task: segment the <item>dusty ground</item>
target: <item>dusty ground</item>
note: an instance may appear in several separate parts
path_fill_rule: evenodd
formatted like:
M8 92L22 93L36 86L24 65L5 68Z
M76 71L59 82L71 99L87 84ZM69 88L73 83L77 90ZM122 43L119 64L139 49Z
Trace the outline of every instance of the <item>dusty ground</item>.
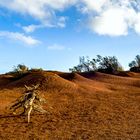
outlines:
M140 74L136 73L127 72L121 76L115 76L107 74L99 73L92 73L94 72L79 74L72 74L56 72L34 72L26 75L20 78L13 78L12 75L1 75L0 78L0 140L140 140ZM22 95L25 91L24 84L30 85L40 83L42 84L38 90L42 96L44 96L47 100L47 104L44 105L44 108L49 112L45 114L32 113L31 118L31 123L28 125L26 116L22 116L10 114L6 108L18 97Z

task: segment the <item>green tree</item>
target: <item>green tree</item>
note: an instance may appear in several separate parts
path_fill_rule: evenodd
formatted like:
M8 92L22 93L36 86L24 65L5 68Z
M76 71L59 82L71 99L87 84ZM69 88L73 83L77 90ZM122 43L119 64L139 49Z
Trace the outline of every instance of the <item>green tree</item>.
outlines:
M101 71L103 70L104 72L113 73L111 72L116 72L122 70L123 70L123 69L117 58L114 56L107 56L103 57L99 55L97 55L97 59L96 60L98 63L98 70Z
M136 55L135 60L133 60L133 61L129 63L130 71L136 72L140 72L140 55Z
M107 56L103 57L99 55L97 55L97 59L96 60L98 63L98 71L103 71L109 73L113 73L118 71L123 70L123 69L117 58L114 56Z
M76 72L85 72L94 71L96 67L96 65L95 61L91 60L90 60L88 56L87 57L81 56L83 57L79 57L79 63L76 67L75 65L74 67L69 69L69 71Z
M28 67L23 64L18 64L14 69L13 71L15 72L24 73L28 71L30 69Z
M103 57L99 55L98 54L96 59L92 58L94 59L90 60L89 57L80 57L79 61L79 65L72 67L74 68L69 69L70 71L77 72L82 72L97 71L111 73L119 71L122 71L123 69L121 65L118 61L118 59L114 56L107 56Z
M129 66L130 68L135 67L140 67L140 55L136 55L135 60L133 60L130 64L129 62Z

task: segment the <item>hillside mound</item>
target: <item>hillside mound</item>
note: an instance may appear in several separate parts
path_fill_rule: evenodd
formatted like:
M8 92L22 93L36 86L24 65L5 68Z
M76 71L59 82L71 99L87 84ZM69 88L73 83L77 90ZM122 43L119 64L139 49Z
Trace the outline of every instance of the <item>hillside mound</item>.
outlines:
M86 72L88 73L64 73L58 74L63 78L69 80L77 84L81 87L87 90L88 92L89 90L96 91L109 91L108 88L108 86L101 82L96 80L93 80L94 74L94 72L92 76L91 72Z
M7 75L0 75L0 87L4 85L6 85L10 83L11 82L10 78L13 76Z
M132 72L128 73L130 72L126 73L130 76L127 77L114 75L108 74L97 72L88 72L84 73L81 73L81 75L87 78L92 80L101 82L107 84L111 85L111 84L115 85L114 84L116 85L125 86L125 85L139 87L140 85L140 81L139 76L140 76L139 74L131 73Z
M78 73L60 73L59 76L67 80L73 81L77 80L75 81L85 81L89 80Z
M132 139L139 140L140 138L139 132L140 128L140 103L140 78L135 78L139 76L134 73L128 73L131 75L128 77L124 77L105 74L97 72L81 73L74 73L52 72L43 71L39 72L31 72L26 74L19 77L15 77L11 74L12 75L6 75L0 76L1 87L0 92L0 139L12 139L17 140L22 139L53 140L65 139L78 140L76 139L85 140L105 140L119 139L123 140ZM9 112L5 109L8 106L20 96L25 92L23 87L25 83L28 86L40 83L40 85L38 89L38 93L40 93L40 97L44 97L46 100L46 104L43 105L43 108L49 113L45 114L41 114L37 112L33 112L31 115L31 122L29 125L27 122L27 116L21 115L14 115ZM2 85L2 80L5 82Z
M40 89L42 90L51 89L55 90L54 89L72 88L75 88L76 85L73 83L67 80L62 78L58 75L54 73L50 72L33 72L35 73L30 73L24 76L19 79L14 80L10 82L7 86L9 88L19 87L23 87L25 85L31 86L33 85L40 84Z
M140 78L140 73L131 72L127 72L127 74L131 77L136 78Z

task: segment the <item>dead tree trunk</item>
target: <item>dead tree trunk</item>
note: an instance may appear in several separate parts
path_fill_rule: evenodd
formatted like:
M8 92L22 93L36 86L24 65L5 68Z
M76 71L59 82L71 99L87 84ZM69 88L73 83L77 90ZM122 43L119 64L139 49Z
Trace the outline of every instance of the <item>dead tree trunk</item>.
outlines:
M36 89L40 86L38 85L30 87L29 87L25 85L26 91L24 95L18 98L10 108L11 111L12 109L12 113L15 114L16 114L16 111L20 108L22 108L24 111L20 114L27 114L28 118L28 124L30 121L30 116L32 111L37 111L43 113L47 113L47 111L43 109L42 104L42 103L46 101L44 98L40 97L38 93L37 94Z

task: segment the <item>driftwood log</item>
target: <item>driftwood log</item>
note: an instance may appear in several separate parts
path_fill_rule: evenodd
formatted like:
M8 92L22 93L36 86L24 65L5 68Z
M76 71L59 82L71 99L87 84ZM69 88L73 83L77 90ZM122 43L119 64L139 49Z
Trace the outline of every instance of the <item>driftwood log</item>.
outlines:
M30 87L25 85L26 91L26 92L15 101L13 103L10 107L10 109L14 115L15 114L18 114L16 113L18 109L19 110L23 110L22 111L20 114L20 115L25 114L28 116L28 124L30 121L30 116L32 111L37 111L43 113L47 113L47 111L43 109L42 104L46 102L46 99L39 96L38 92L36 91L39 86L39 84L35 85L34 85Z

